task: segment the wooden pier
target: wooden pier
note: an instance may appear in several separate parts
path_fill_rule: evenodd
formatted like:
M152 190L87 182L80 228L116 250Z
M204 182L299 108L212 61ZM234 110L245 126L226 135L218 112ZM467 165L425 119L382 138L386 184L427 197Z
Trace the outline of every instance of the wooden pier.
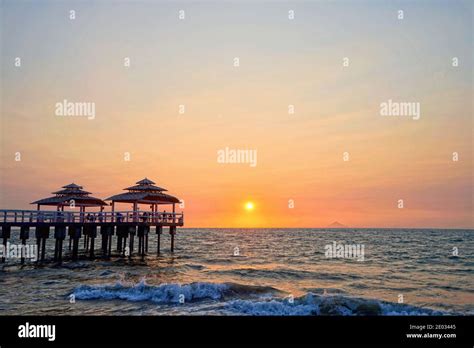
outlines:
M133 253L135 235L138 239L138 253L142 258L148 253L148 236L153 225L156 229L157 239L157 253L160 254L160 239L164 227L168 227L171 238L171 252L174 252L174 240L177 228L184 225L184 213L178 213L123 211L117 212L77 212L55 211L19 210L0 210L0 224L1 228L0 237L5 248L9 239L11 238L12 228L17 228L20 242L25 245L30 236L30 232L33 227L38 249L38 261L44 261L46 252L45 244L52 232L55 240L54 261L61 262L63 258L63 242L69 235L69 250L72 250L71 259L77 260L81 237L84 243L84 250L89 252L90 259L95 257L95 242L99 232L102 239L101 244L102 256L110 258L112 249L112 237L116 235L117 245L117 252L132 257ZM129 243L127 253L127 239Z
M37 205L37 210L0 210L0 238L6 251L8 241L16 227L19 231L19 239L22 245L26 245L26 241L30 238L30 229L34 228L37 248L37 258L38 262L44 261L46 257L46 241L49 237L52 229L55 243L53 260L59 263L63 260L63 242L69 236L68 248L71 252L71 260L78 260L80 242L82 237L84 249L91 259L95 258L95 242L99 232L101 236L101 255L105 258L110 258L112 254L112 238L116 235L116 250L120 256L133 256L135 236L138 240L138 253L143 259L148 252L150 227L155 227L157 238L156 253L160 253L161 236L164 227L168 227L171 241L170 249L173 253L177 227L184 226L184 214L175 211L175 205L180 202L176 197L163 193L166 189L154 185L152 181L145 178L134 186L126 188L128 192L119 194L104 200L90 196L90 192L84 191L81 186L74 184L65 185L61 191L53 192L55 196L42 199L31 203ZM116 203L132 203L133 211L115 211ZM172 205L172 212L159 211L158 207L165 204ZM103 211L107 200L111 201L111 211ZM56 210L40 210L43 205L56 207ZM139 204L150 206L150 211L138 209ZM95 207L101 210L86 212L86 207ZM78 207L80 211L73 211ZM25 262L22 256L21 263Z

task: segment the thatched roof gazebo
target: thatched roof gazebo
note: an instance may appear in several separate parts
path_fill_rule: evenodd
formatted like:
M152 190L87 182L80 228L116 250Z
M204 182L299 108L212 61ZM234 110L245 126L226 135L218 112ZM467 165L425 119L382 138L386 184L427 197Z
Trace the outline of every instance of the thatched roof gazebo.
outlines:
M31 203L37 205L37 210L39 211L41 206L56 206L58 210L64 211L64 206L75 206L79 207L81 212L84 212L86 207L101 207L108 205L106 202L98 198L90 196L91 193L83 190L83 187L73 183L68 185L63 186L61 190L55 192L51 192L56 195L51 197L41 199Z
M171 204L173 213L175 212L175 203L181 203L179 199L163 192L168 190L163 188L156 186L154 182L146 178L139 181L133 186L125 188L128 192L123 193L112 196L106 199L106 201L112 201L112 211L114 211L115 203L129 203L133 204L133 211L138 211L138 204L145 204L150 206L152 212L158 212L158 205Z

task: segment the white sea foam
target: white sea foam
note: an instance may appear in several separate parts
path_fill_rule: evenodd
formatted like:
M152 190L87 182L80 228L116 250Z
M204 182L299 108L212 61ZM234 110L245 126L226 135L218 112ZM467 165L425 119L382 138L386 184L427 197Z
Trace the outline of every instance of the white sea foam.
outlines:
M364 299L338 295L321 296L310 293L291 302L286 299L274 299L262 301L240 300L234 300L229 302L225 305L225 309L232 314L260 316L274 316L325 315L356 316L371 315L388 315L393 316L397 315L404 316L411 315L415 316L428 315L446 315L452 313L443 312L425 308L416 307L404 304L391 303L372 299Z
M106 299L107 300L118 299L130 301L149 301L159 303L179 303L183 297L186 302L207 299L211 299L216 300L221 299L224 293L229 287L227 284L218 284L197 282L189 284L162 284L157 286L149 285L143 280L138 283L133 285L124 284L123 282L118 282L112 285L85 285L75 288L73 293L78 300Z
M295 303L291 304L288 300L274 299L263 301L239 300L233 300L226 304L224 308L233 314L245 315L264 316L298 316L319 315L318 307L313 304L307 303Z
M148 301L161 304L176 305L184 302L187 303L205 300L210 300L220 303L218 313L234 315L271 316L288 316L327 315L353 316L376 315L415 315L448 315L453 313L439 311L402 304L386 302L374 299L357 298L345 295L318 295L311 293L291 301L287 298L273 296L279 292L270 287L261 287L230 283L214 283L198 282L187 284L171 284L151 285L147 284L144 278L138 283L132 284L121 281L114 284L102 285L85 285L75 288L73 292L77 300L120 300L136 302L143 301Z

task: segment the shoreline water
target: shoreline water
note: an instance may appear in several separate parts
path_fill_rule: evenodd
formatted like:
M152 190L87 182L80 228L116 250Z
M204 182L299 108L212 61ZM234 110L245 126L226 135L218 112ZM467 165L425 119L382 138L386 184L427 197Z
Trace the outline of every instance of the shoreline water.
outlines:
M23 267L16 262L8 262L0 268L1 295L0 310L4 315L49 315L291 315L470 315L474 313L473 285L474 230L393 230L380 233L376 230L327 230L322 234L310 229L179 229L174 255L165 247L159 257L151 250L143 263L138 259L114 258L108 262L99 258L93 261L83 258L77 262L66 262L60 267L51 262L41 265L27 263ZM324 246L335 241L348 244L362 244L366 247L364 261L341 258L329 259L325 257ZM459 256L452 256L452 247L458 248ZM167 235L163 234L163 245L167 246ZM152 232L150 241L153 246L155 236ZM184 296L184 304L179 301L180 295Z

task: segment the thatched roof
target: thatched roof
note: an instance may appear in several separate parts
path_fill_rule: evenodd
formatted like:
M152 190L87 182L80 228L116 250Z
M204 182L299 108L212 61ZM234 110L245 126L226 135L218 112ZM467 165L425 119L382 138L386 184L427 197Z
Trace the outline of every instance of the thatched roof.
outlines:
M124 190L135 191L143 191L156 192L160 192L167 191L166 189L153 185L136 185L124 189Z
M89 196L91 193L87 191L82 190L83 187L73 183L62 187L64 189L52 193L56 195L54 196L42 199L35 201L30 204L49 205L54 206L69 205L73 201L75 206L100 206L109 205L101 199L95 197Z
M82 189L83 187L74 183L73 183L66 185L61 188L72 189Z
M157 204L161 204L180 203L179 199L173 196L161 193L133 192L128 193L118 194L105 199L110 200L114 202L131 203L138 202L136 203Z
M125 190L137 192L157 192L168 191L164 188L162 188L157 186L156 187L154 182L146 178L135 183L138 184L124 189Z
M136 183L136 184L141 185L153 185L156 183L152 181L147 178L145 178L137 182Z
M114 202L132 203L155 204L161 204L180 203L179 199L173 196L163 193L163 191L167 191L166 189L153 185L156 183L146 178L141 180L136 183L137 185L126 188L129 192L115 195L108 198L105 200L110 200Z
M73 184L66 185L62 187L64 189L51 193L58 195L69 195L73 194L78 195L87 195L92 193L87 191L82 190L83 187L72 183Z
M51 193L58 195L67 195L71 194L80 195L88 195L92 193L82 190L78 189L78 190L65 189L63 190L57 191Z
M75 206L103 206L108 205L107 203L98 198L93 197L89 196L88 197L80 196L63 196L59 197L55 196L54 197L50 197L39 200L31 203L32 204L49 205L53 206L70 205L73 200Z

